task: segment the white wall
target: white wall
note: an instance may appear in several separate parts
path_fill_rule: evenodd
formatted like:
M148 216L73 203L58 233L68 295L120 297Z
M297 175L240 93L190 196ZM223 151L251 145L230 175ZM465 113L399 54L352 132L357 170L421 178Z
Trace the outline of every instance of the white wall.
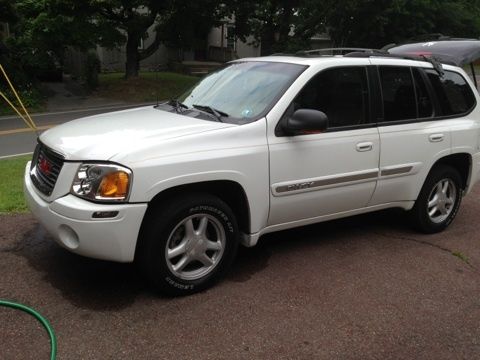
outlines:
M239 58L250 57L255 57L260 56L260 46L256 46L250 45L254 40L254 36L249 36L246 40L246 42L243 42L238 39L236 40L235 49L237 54ZM208 37L208 46L222 47L222 27L215 27L210 30ZM227 47L227 30L225 27L224 34L223 47Z
M245 43L239 40L237 40L236 45L236 51L239 57L239 58L250 57L256 57L260 56L261 47L259 46L250 45L254 40L253 36L249 36L246 40L246 42Z

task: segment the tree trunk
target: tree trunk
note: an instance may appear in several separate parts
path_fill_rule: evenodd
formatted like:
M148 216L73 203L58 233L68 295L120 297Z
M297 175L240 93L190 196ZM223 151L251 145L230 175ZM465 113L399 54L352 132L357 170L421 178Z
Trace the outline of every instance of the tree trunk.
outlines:
M272 24L271 23L267 23L261 35L261 56L265 56L272 55L270 54L277 52L274 50L275 46L275 30Z
M138 49L140 38L135 36L129 33L126 46L126 64L125 77L126 79L134 77L138 77L139 73L139 66L140 58Z

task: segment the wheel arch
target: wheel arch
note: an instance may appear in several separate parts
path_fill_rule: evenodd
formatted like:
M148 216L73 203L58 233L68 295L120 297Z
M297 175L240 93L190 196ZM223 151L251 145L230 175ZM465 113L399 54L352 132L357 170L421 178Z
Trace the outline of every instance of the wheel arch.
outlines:
M446 165L450 166L454 168L458 171L461 176L462 180L462 189L465 190L468 188L471 176L472 164L472 154L461 152L463 153L456 153L445 156L437 160L432 166L427 177L428 179L428 176L434 168L440 165Z
M206 193L216 196L226 203L232 210L237 220L240 231L246 234L250 234L251 224L251 215L250 207L247 195L242 185L235 181L229 180L212 180L207 181L183 184L171 187L163 190L158 193L149 201L147 210L143 218L137 242L135 253L137 256L138 250L142 243L142 234L147 223L161 207L161 205L172 200L179 195L184 195L188 193Z

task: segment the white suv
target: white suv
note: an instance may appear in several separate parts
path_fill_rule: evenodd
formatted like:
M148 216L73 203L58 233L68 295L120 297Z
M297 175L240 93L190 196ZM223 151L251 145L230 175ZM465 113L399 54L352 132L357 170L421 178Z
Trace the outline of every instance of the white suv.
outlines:
M84 118L54 128L41 135L32 162L27 165L25 173L25 193L31 211L64 248L81 255L122 262L138 261L155 288L172 295L190 294L212 285L233 262L239 243L253 247L261 235L275 231L387 208L401 208L410 212L413 222L421 231L431 233L445 229L455 217L463 195L468 193L480 175L480 115L478 94L465 72L459 67L377 53L357 52L346 56L276 56L238 60L209 75L178 99L162 104Z

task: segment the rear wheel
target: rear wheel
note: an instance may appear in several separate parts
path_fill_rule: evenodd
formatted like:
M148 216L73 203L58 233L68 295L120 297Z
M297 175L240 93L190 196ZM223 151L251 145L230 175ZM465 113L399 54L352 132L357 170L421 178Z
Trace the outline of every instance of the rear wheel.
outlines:
M159 211L154 210L149 215L143 237L140 258L141 264L152 285L161 292L172 295L185 295L200 291L214 284L225 272L230 266L235 256L238 246L238 227L232 211L221 199L208 194L194 194L173 200Z
M458 211L461 201L463 193L461 176L455 168L445 165L437 165L431 172L426 180L414 207L411 211L412 220L416 228L425 233L434 233L444 230L454 219Z

